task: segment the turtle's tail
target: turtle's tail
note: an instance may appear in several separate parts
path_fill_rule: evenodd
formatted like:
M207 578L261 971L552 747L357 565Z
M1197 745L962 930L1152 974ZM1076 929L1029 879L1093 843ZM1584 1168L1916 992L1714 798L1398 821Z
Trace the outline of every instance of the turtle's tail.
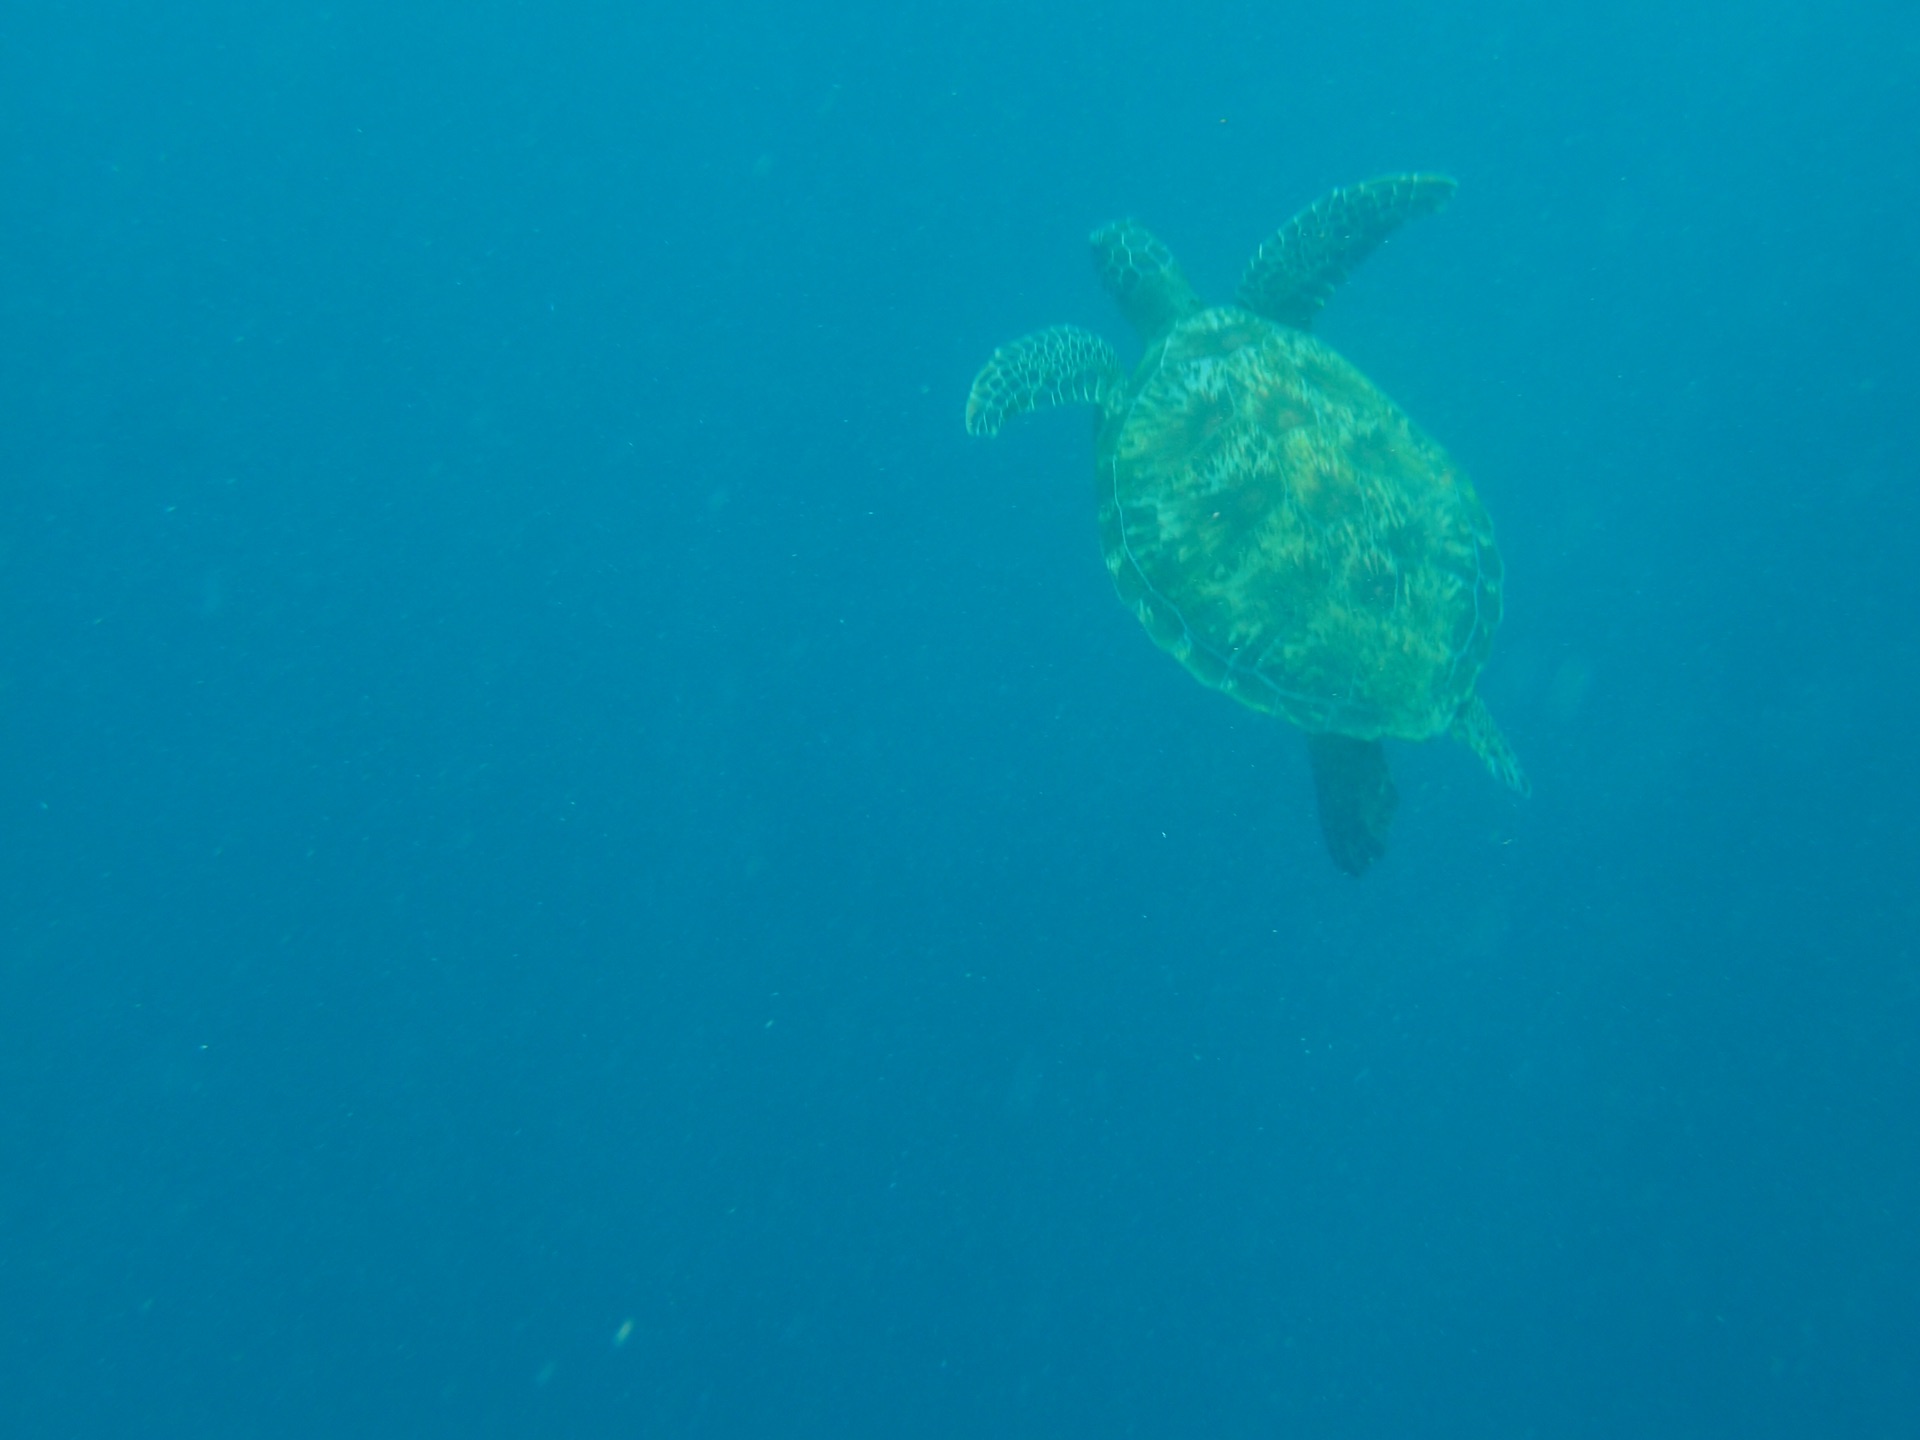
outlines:
M1386 852L1387 834L1397 807L1398 795L1388 767L1384 746L1379 742L1328 734L1311 734L1307 736L1323 838L1333 862L1346 873L1358 877Z

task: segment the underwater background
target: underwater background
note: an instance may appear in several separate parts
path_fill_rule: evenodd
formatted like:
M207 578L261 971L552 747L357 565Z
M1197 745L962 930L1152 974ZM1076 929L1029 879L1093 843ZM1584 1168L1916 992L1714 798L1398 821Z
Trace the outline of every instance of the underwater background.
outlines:
M1920 1434L1920 566L1920 12L1897 3L1349 3L665 5L70 2L0 11L0 1427L7 1436L1904 1437ZM1097 552L1085 412L1031 417L988 444L963 433L966 387L995 344L1064 321L1138 349L1088 265L1088 230L1131 213L1167 239L1202 293L1225 300L1254 245L1328 187L1414 168L1458 176L1454 205L1403 230L1336 295L1318 326L1471 472L1501 535L1508 611L1480 686L1535 781L1519 801L1457 744L1391 747L1403 801L1388 856L1358 882L1327 861L1299 734L1195 685L1116 603Z

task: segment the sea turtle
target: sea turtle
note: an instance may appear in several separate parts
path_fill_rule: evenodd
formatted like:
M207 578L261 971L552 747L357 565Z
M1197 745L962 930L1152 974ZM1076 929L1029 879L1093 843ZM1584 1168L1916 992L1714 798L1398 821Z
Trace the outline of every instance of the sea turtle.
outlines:
M1161 242L1131 219L1105 225L1090 237L1101 280L1143 340L1146 352L1130 378L1107 340L1071 325L1042 329L996 351L973 381L965 419L971 434L993 436L1010 415L1073 402L1098 407L1096 470L1100 542L1117 591L1155 640L1200 680L1257 710L1281 716L1307 732L1324 839L1337 866L1357 876L1382 854L1397 798L1381 741L1450 734L1467 744L1506 786L1529 792L1520 764L1474 689L1502 612L1502 567L1487 514L1455 462L1349 363L1308 331L1314 317L1342 279L1406 219L1440 210L1457 186L1444 175L1391 175L1332 192L1294 217L1254 252L1232 306L1206 306Z

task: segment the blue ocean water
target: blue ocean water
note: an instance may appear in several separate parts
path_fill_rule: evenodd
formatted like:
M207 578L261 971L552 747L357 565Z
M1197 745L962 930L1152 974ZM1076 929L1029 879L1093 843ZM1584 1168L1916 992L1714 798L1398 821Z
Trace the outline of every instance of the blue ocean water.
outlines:
M1920 821L1916 821L1920 17L1896 3L1087 4L261 5L104 0L0 12L0 1434L23 1436L1911 1436L1920 1433ZM1335 297L1318 327L1470 470L1500 529L1508 611L1481 686L1534 776L1531 801L1502 793L1458 745L1395 746L1402 805L1387 858L1355 882L1323 854L1299 735L1192 683L1115 601L1096 547L1085 416L1042 414L985 443L962 432L967 383L995 344L1056 321L1131 341L1086 262L1090 228L1137 214L1223 299L1257 241L1328 187L1410 168L1458 176L1455 204L1400 234Z

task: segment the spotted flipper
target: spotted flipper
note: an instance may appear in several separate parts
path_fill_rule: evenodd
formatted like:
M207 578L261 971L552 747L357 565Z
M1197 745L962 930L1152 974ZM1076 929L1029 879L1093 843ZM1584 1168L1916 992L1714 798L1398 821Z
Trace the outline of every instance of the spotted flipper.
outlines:
M1452 722L1450 733L1479 756L1493 775L1505 785L1523 796L1531 795L1531 787L1514 751L1497 726L1484 703L1477 695L1463 705Z
M1056 326L1026 336L996 350L973 381L966 408L966 430L972 435L995 436L1008 416L1071 403L1090 403L1104 407L1125 381L1116 352L1109 341L1074 326Z
M1458 185L1452 178L1438 175L1410 174L1381 177L1331 192L1289 220L1256 251L1242 279L1237 296L1239 305L1283 325L1305 330L1341 282L1396 229L1408 219L1436 212L1448 203Z

